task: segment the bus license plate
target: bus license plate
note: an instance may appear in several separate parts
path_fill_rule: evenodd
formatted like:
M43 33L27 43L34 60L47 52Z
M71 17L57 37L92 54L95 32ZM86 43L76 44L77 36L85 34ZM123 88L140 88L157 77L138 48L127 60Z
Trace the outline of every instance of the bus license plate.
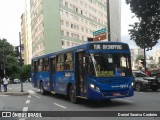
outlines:
M121 94L119 93L113 93L113 96L121 96Z

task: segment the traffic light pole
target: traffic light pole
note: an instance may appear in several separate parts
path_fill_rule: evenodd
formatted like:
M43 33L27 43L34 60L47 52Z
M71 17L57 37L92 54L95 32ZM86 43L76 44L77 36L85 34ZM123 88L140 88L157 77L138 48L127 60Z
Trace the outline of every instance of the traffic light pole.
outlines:
M20 75L21 87L21 92L25 92L23 91L23 87L22 74L22 56L21 52L22 48L21 41L21 33L19 31L19 36L20 48Z

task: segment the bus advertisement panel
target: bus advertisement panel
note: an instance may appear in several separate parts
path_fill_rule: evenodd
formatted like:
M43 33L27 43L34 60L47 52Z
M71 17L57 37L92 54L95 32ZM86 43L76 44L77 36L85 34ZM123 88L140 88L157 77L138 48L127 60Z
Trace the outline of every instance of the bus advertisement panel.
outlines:
M76 103L78 98L82 98L94 100L103 100L107 99L120 98L129 97L134 95L133 84L133 77L131 67L130 51L128 46L126 43L118 42L92 42L81 45L67 49L37 57L32 59L32 86L39 88L42 94L48 92L61 94L68 95L72 103Z

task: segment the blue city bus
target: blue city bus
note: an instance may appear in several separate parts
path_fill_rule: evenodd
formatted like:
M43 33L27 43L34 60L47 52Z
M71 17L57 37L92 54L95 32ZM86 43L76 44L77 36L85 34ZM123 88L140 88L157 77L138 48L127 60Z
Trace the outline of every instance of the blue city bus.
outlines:
M131 61L130 50L128 44L120 42L90 42L81 45L66 49L56 52L37 57L32 59L32 75L31 77L32 81L32 85L40 89L41 94L46 94L46 92L50 92L54 94L56 93L61 94L68 95L71 102L76 103L78 98L81 98L93 100L103 100L108 99L129 97L134 95L133 84L133 77L131 67Z

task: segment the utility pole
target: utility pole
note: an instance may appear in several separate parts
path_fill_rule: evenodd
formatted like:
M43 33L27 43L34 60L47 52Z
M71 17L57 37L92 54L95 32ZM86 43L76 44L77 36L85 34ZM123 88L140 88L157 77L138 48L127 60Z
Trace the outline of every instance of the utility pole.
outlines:
M20 56L19 54L20 58L20 74L21 88L21 92L25 92L23 91L23 87L22 74L22 63L23 63L22 59L22 55L21 52L22 54L21 50L22 51L21 38L21 33L19 31L19 35L20 49Z
M3 53L3 71L4 77L6 75L5 66L6 58L5 54L5 50L4 45L5 41L4 40L2 45Z
M108 26L107 24L108 28L108 41L111 41L111 37L110 28L110 9L109 0L107 0L107 20Z

